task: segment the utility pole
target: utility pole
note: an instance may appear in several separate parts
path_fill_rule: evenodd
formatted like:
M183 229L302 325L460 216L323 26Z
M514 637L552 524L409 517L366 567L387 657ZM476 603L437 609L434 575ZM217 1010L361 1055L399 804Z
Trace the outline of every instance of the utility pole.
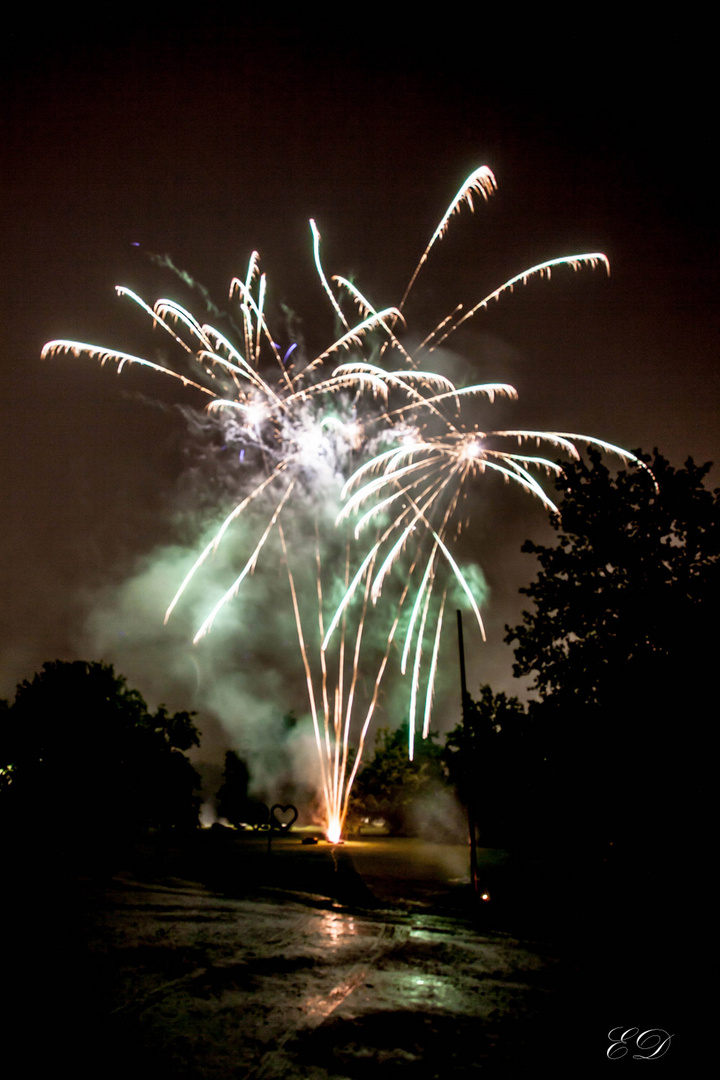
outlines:
M470 875L473 891L478 892L477 856L474 802L472 791L472 779L470 775L470 765L471 761L469 721L469 697L466 684L466 679L464 645L461 610L457 610L458 638L462 703L463 742L463 768L465 773L469 838L470 846Z

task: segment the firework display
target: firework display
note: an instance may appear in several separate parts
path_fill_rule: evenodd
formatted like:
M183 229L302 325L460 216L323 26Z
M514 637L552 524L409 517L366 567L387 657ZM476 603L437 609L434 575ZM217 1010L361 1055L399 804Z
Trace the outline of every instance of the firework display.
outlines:
M310 224L316 270L340 334L320 355L309 358L288 330L270 329L267 281L254 251L244 279L233 278L229 294L238 323L236 339L195 317L171 298L148 304L132 290L118 286L117 293L142 308L176 351L178 360L167 364L84 342L57 339L44 345L43 357L72 352L118 365L139 365L181 382L206 403L210 416L237 453L234 504L169 601L166 621L203 577L203 569L238 520L247 521L254 538L234 576L195 629L194 643L207 636L226 605L239 594L248 576L280 561L287 581L318 757L325 829L330 840L340 839L351 791L383 683L395 663L408 678L409 754L413 754L416 730L428 735L444 612L449 602L470 607L483 634L480 599L452 550L469 484L485 474L498 474L553 512L557 511L541 480L560 471L556 456L577 457L579 444L589 443L633 461L633 455L600 439L568 433L527 430L481 431L472 419L480 404L518 397L512 385L488 383L460 387L432 369L432 354L458 327L513 287L563 266L575 269L609 264L601 253L577 254L544 262L517 274L466 311L460 305L427 333L420 345L411 348L405 314L413 285L454 214L491 195L497 185L491 171L483 166L468 177L444 214L413 274L398 306L377 310L349 279L324 274L321 257L321 237L314 220Z

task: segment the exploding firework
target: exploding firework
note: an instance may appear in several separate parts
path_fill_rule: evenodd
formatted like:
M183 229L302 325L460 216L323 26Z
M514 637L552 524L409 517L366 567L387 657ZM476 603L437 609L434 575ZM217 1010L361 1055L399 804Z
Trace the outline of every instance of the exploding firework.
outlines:
M428 736L434 679L447 587L443 588L436 614L431 618L435 585L442 565L449 569L464 591L484 639L483 621L475 599L450 550L463 517L458 513L461 500L467 496L469 484L486 473L496 473L537 500L552 514L559 511L533 472L557 476L562 470L560 463L545 456L523 452L523 444L532 443L573 458L579 458L578 444L588 444L618 455L622 460L637 462L635 456L614 445L592 437L568 433L521 430L485 432L454 429L441 436L408 440L404 446L390 449L362 464L343 488L344 505L337 522L356 517L354 536L357 541L365 530L371 530L379 520L387 523L376 530L364 565L372 577L370 596L372 603L379 601L384 583L395 563L401 560L413 600L402 646L401 672L405 675L414 648L409 714L409 753L412 758L416 726L420 667L424 649L425 626L434 625L434 638L422 725L422 738ZM362 579L359 574L348 589L324 640L326 646ZM412 546L412 560L402 558Z
M343 331L333 344L309 361L296 342L271 333L266 315L267 281L253 252L245 278L232 280L229 296L241 313L236 342L168 298L150 305L126 287L116 290L150 315L154 326L173 341L187 366L164 364L85 342L57 340L44 345L43 357L61 353L84 354L119 366L140 365L180 382L210 400L207 406L226 439L238 449L238 499L183 581L165 613L168 619L238 518L250 519L258 526L255 541L233 581L209 607L193 638L198 643L276 542L286 573L319 761L326 831L333 841L341 836L351 790L393 650L400 654L403 673L410 667L410 755L413 751L425 639L432 630L422 731L428 733L443 616L452 583L483 625L476 595L452 553L460 503L470 481L486 472L497 472L554 511L554 506L536 476L559 471L550 458L523 452L530 443L575 456L578 442L591 442L630 458L623 450L589 437L534 431L483 432L464 423L463 411L475 401L517 397L512 386L496 383L457 387L422 361L459 326L515 285L550 274L554 268L608 265L602 253L571 255L534 266L513 277L465 312L460 305L412 351L402 341L403 314L410 292L432 249L446 231L451 217L476 196L487 199L496 187L493 175L485 166L469 175L446 211L412 275L399 306L378 310L344 277L327 278L322 267L318 226L310 222L316 271ZM404 567L403 584L389 600L386 585L399 561ZM310 626L307 614L310 593L317 611ZM309 507L315 542L306 543ZM373 641L382 647L368 646L369 623L373 622Z

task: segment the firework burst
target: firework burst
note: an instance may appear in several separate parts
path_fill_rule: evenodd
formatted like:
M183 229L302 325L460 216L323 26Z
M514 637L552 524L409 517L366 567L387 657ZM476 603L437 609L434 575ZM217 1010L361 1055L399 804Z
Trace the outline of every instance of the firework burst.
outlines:
M136 364L178 381L200 396L244 465L238 472L239 497L178 588L166 611L166 621L238 519L265 517L239 571L196 628L194 643L208 635L221 611L276 543L286 572L319 761L327 833L338 840L347 812L350 793L393 650L399 654L401 670L410 670L410 752L412 756L424 653L429 652L422 731L428 733L443 616L452 582L483 627L478 600L451 551L460 503L470 481L487 472L497 472L554 512L555 508L539 480L560 468L549 457L524 451L531 445L575 457L578 442L591 442L631 458L600 440L557 432L511 431L484 432L465 424L463 413L474 402L517 397L514 388L500 382L457 387L422 361L463 323L518 284L548 276L554 268L608 265L602 253L571 255L534 266L514 276L466 311L460 306L434 327L414 352L401 340L405 309L414 283L435 244L441 240L453 215L477 198L488 199L497 186L492 172L484 166L468 176L435 229L398 306L377 310L352 282L338 275L328 280L322 266L320 233L314 221L310 223L316 271L343 332L327 349L308 361L292 339L281 347L266 318L267 282L253 251L245 277L232 279L229 296L240 316L236 343L173 300L161 299L151 306L127 287L116 290L149 315L155 328L175 344L181 364L170 365L82 341L56 340L44 345L43 357L71 352L123 367ZM397 564L404 565L403 583L389 602L378 603ZM299 540L298 520L307 525L308 511L313 520L314 543ZM381 648L368 648L369 622L382 625ZM311 625L307 615L309 592L318 601Z

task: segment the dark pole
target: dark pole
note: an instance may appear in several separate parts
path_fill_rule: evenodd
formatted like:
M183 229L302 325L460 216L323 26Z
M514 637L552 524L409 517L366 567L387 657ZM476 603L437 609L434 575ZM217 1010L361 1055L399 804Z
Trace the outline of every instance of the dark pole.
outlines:
M474 801L472 795L472 781L470 764L470 734L468 726L469 700L466 683L464 645L461 610L457 610L457 615L462 707L463 733L463 767L465 772L469 838L470 844L470 876L473 890L476 894L478 890L477 859L477 853L475 831Z

